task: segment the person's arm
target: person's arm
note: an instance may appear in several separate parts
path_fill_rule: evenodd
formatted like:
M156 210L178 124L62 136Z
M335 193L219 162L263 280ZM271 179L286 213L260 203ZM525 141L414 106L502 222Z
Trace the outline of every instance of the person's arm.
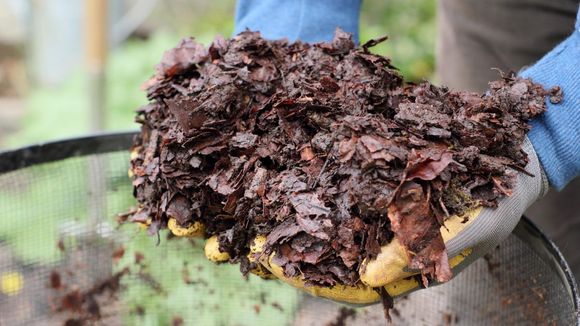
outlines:
M529 78L547 87L560 86L563 92L563 100L558 104L553 104L548 101L548 111L532 121L532 128L528 135L551 185L557 189L561 189L569 182L580 174L580 7L579 9L575 29L571 35L536 63L522 72L520 76Z
M361 1L357 0L277 0L239 0L236 7L235 28L235 34L248 29L261 32L262 36L267 39L276 39L287 38L291 41L300 40L304 42L312 42L331 41L337 27L353 35L355 42L358 42L359 16Z

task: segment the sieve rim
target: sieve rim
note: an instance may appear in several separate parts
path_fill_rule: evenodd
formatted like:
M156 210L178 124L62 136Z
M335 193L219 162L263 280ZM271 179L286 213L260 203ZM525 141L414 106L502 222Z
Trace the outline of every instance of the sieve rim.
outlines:
M540 256L556 273L566 289L574 306L574 310L576 325L580 325L580 296L577 282L574 275L565 258L554 242L546 236L534 222L523 215L520 221L512 233L518 237Z
M97 133L83 136L39 143L28 146L10 150L0 151L0 173L4 173L39 164L52 162L69 158L125 150L129 150L132 144L133 137L138 135L138 131L130 130L131 131Z

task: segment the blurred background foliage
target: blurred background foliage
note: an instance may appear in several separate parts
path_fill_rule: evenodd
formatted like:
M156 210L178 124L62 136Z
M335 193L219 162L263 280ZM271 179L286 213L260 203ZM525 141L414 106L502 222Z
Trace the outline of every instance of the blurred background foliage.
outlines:
M234 0L217 1L165 0L159 1L147 19L132 36L115 48L110 50L107 66L106 93L106 130L132 129L137 128L133 121L135 109L147 102L140 85L153 74L155 65L160 59L164 51L176 45L181 37L192 36L207 45L217 33L229 37L233 30ZM430 0L391 0L387 1L365 0L361 14L361 42L384 35L390 36L388 41L375 47L374 52L391 57L393 62L408 80L415 81L432 78L434 67L435 27L435 2ZM0 137L0 148L20 146L41 141L69 137L86 133L89 129L88 99L83 66L78 64L64 80L56 85L40 85L31 83L23 97L24 103L22 116L17 126L10 126L14 131L4 138Z

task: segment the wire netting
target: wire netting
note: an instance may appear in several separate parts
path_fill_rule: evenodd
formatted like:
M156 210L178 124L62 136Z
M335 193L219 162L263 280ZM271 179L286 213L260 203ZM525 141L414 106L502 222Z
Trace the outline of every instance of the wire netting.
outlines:
M264 280L252 275L245 280L236 265L217 265L207 262L203 254L203 239L174 239L163 230L157 238L135 224L120 224L118 214L129 211L136 204L132 196L132 184L127 174L129 153L123 150L37 164L0 175L0 325L384 325L385 321L381 305L352 307L308 296L276 280ZM480 259L449 283L414 293L396 300L392 318L395 325L574 325L578 317L570 284L559 273L554 258L536 253L526 241L516 235L512 235L485 259Z

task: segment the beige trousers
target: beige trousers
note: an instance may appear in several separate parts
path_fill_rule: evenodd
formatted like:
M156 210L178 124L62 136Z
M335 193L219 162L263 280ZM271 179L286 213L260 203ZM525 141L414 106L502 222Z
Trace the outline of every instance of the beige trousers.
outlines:
M517 71L526 66L532 64L569 35L573 31L579 0L439 0L438 7L437 73L439 82L454 89L471 90L481 92L485 90L488 82L499 77L498 72L491 68L498 68L504 71ZM558 246L568 261L578 280L580 280L580 177L560 192L552 191L544 198L532 206L526 213Z

